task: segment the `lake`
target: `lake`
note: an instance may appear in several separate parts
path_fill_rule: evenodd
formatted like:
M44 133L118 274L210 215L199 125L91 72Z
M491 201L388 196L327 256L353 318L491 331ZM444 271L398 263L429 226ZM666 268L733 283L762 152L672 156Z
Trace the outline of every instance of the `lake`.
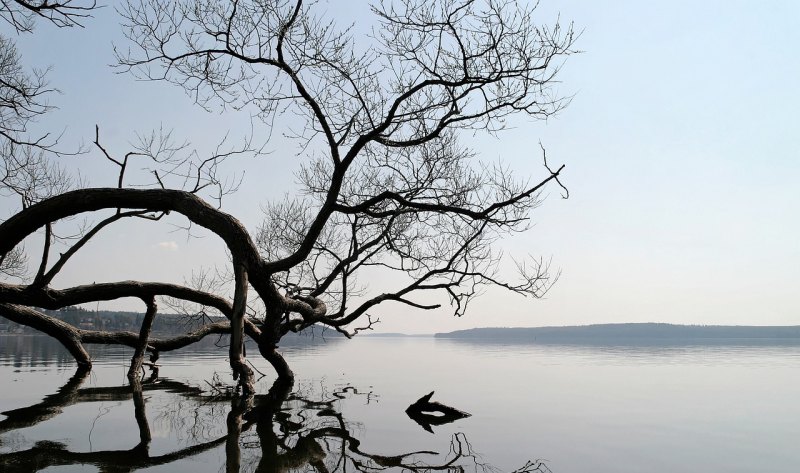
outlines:
M146 384L139 399L127 387L126 372L132 349L93 346L94 369L86 376L76 375L74 362L58 344L43 336L0 336L0 413L0 440L0 470L61 472L102 471L382 471L464 471L641 472L796 472L800 463L800 346L741 343L706 345L601 346L518 344L411 337L365 337L348 340L335 338L282 347L298 378L292 395L278 410L260 395L253 406L244 406L223 393L231 381L224 349L216 348L212 339L184 351L162 354L159 382ZM433 399L470 413L469 417L425 430L404 412L410 403L434 390ZM253 356L253 366L266 374L257 384L258 393L268 392L274 377L265 361ZM36 455L48 459L40 464L30 459ZM152 439L142 448L142 432Z

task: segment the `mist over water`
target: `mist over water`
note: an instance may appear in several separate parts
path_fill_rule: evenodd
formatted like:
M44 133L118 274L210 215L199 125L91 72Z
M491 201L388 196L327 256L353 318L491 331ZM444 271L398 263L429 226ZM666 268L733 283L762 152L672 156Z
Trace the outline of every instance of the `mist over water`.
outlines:
M479 457L461 458L468 471L483 471L478 465L490 464L502 471L513 471L533 459L544 459L552 472L743 471L795 472L800 459L795 441L800 437L800 381L796 375L800 366L800 346L753 344L603 346L484 343L426 338L366 338L282 346L299 379L294 389L303 395L293 405L295 418L320 419L301 399L336 399L335 406L363 453L385 455L434 450L441 455L418 456L426 461L446 458L454 439L463 439ZM174 389L145 389L144 397L151 433L150 455L159 455L225 435L230 402L209 402L212 380L231 382L225 352L210 340L195 348L162 355L161 377L176 384ZM32 426L0 432L0 455L27 449L41 441L60 442L76 453L131 448L139 439L132 400L108 395L69 405L59 413ZM0 412L33 405L57 391L74 375L74 363L59 346L43 336L0 337L0 371L5 381L0 388ZM96 365L80 389L124 386L131 349L100 347L92 353ZM473 415L426 432L404 413L408 405L433 390L435 399ZM150 466L146 471L225 471L226 446L218 445L190 458L162 466ZM259 438L250 430L242 435L242 471L253 471L260 460ZM266 374L257 384L258 393L266 393L275 378L264 361L253 355L254 366ZM46 471L97 471L94 466L71 465ZM191 386L206 395L189 394L177 386ZM386 471L403 471L402 467L389 467Z

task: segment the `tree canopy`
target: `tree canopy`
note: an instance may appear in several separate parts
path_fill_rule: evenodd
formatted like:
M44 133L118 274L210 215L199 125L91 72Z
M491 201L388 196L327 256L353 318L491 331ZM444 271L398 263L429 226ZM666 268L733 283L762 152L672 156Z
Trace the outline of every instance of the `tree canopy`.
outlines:
M515 293L541 298L557 277L544 259L515 260L519 278L507 281L498 271L503 255L492 246L501 237L524 231L546 185L558 185L563 166L551 167L542 148L544 177L531 180L517 177L510 168L480 159L463 138L474 133L500 133L514 114L543 120L569 103L552 89L558 72L577 39L571 25L536 23L535 7L508 0L385 1L369 7L377 22L366 39L326 18L319 4L284 0L219 1L205 0L158 1L130 0L119 9L127 43L115 46L117 70L145 80L169 82L188 93L200 107L250 111L267 125L290 119L302 125L289 135L302 149L297 193L264 203L264 221L251 231L224 206L224 196L237 188L221 175L220 164L233 155L260 153L262 138L255 136L238 146L222 145L206 154L187 153L164 132L144 136L132 152L116 157L103 147L99 128L94 137L94 152L119 170L116 182L108 188L69 177L54 158L56 141L24 137L25 121L48 111L36 98L49 90L41 74L25 75L11 42L0 42L0 73L3 101L26 106L7 106L0 120L4 140L2 194L19 202L19 211L0 224L0 315L57 337L85 367L91 365L83 343L119 343L137 347L130 373L138 372L143 354L178 348L212 333L231 333L230 364L245 393L252 390L252 374L245 363L242 345L245 334L257 342L261 353L285 379L293 374L276 348L283 335L316 326L330 327L349 337L375 324L381 307L391 302L422 310L438 308L445 301L459 317L484 286L496 286ZM184 285L139 281L104 281L59 290L51 286L54 277L84 245L104 229L126 218L146 219L156 224L178 214L222 238L230 254L230 266L213 277L201 278ZM96 332L71 326L38 311L125 297L140 298L148 310L140 332ZM4 2L0 14L20 32L30 31L39 16L58 26L81 25L95 4ZM189 315L217 311L230 321L210 323L180 338L159 340L148 336L159 302ZM130 184L125 175L135 162L147 162L149 182ZM76 235L60 230L73 216L95 218ZM367 282L397 272L403 284L388 290ZM42 234L43 248L34 256L23 243L34 234ZM4 77L20 78L22 86Z

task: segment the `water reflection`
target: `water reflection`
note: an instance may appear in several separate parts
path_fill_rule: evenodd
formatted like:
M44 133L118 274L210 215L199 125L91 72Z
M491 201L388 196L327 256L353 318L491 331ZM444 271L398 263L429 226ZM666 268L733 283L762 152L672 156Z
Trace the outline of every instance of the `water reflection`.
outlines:
M573 360L595 365L622 364L628 365L635 364L687 364L717 366L728 364L740 365L749 363L760 364L766 358L774 359L776 363L795 365L800 359L800 346L796 339L789 340L773 339L753 339L693 340L682 342L678 340L612 340L608 339L595 342L584 340L579 342L559 341L546 342L497 339L478 339L436 338L436 344L444 349L479 351L485 355L503 357L510 353L536 356L542 359L562 359L567 355Z
M12 366L16 368L43 366L74 369L75 363L74 357L59 343L48 336L34 335L9 335L0 333L0 366ZM285 338L281 343L282 349L289 357L301 353L307 356L328 350L342 342L342 337L298 335L294 334ZM161 360L180 361L186 352L192 353L192 361L203 360L220 360L220 350L228 346L228 336L214 336L205 338L180 352L171 352L161 353ZM93 360L105 363L114 360L129 362L133 350L127 346L86 344L86 348ZM247 352L258 353L258 347L249 339L246 345Z
M96 466L101 472L126 472L161 466L169 470L179 462L198 458L211 450L224 449L225 464L211 470L273 472L303 471L330 472L358 471L362 472L391 471L425 472L436 471L464 472L469 471L493 471L492 467L482 462L464 433L453 434L448 451L412 451L388 455L371 452L358 437L359 428L346 419L337 405L341 400L358 397L369 403L375 394L363 392L352 386L339 387L331 391L307 386L293 391L291 384L276 382L267 394L246 399L229 396L223 389L215 388L212 392L178 381L154 378L129 386L83 387L90 375L88 371L77 371L64 385L37 404L2 413L7 417L0 422L0 448L8 453L0 454L0 470L8 472L31 472L64 465ZM76 451L63 441L41 440L30 445L19 431L56 418L69 408L85 403L132 401L134 414L130 420L138 432L138 442L130 448L92 451ZM157 394L167 395L169 400L157 414L155 424L181 430L186 446L155 455L151 450L162 450L154 440L145 404ZM532 460L514 472L519 473L550 472L542 462Z

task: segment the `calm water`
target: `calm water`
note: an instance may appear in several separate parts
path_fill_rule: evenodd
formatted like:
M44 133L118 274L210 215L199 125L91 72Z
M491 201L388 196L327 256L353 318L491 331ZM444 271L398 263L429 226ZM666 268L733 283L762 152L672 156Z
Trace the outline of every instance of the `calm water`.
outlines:
M298 375L295 393L268 430L265 422L251 423L254 414L239 416L244 431L230 443L231 421L243 408L210 387L216 373L221 382L230 382L224 352L211 344L161 356L161 383L144 387L145 425L152 436L146 456L164 463L140 463L141 471L225 471L235 451L241 471L428 471L424 466L458 465L466 471L512 471L540 458L552 472L797 472L800 464L800 346L650 346L632 347L537 345L462 342L429 338L360 338L283 349ZM23 416L0 416L0 464L3 456L39 451L49 452L64 465L41 470L46 472L97 471L97 457L126 458L140 441L141 425L134 415L134 402L124 374L132 350L102 347L92 353L97 365L85 379L75 379L73 362L58 345L41 336L0 337L0 413L39 404ZM425 431L404 413L408 404L435 389L434 399L471 413L470 417ZM252 359L256 367L267 374L258 384L259 393L267 393L273 378L264 360ZM264 462L265 452L277 452L278 465Z

